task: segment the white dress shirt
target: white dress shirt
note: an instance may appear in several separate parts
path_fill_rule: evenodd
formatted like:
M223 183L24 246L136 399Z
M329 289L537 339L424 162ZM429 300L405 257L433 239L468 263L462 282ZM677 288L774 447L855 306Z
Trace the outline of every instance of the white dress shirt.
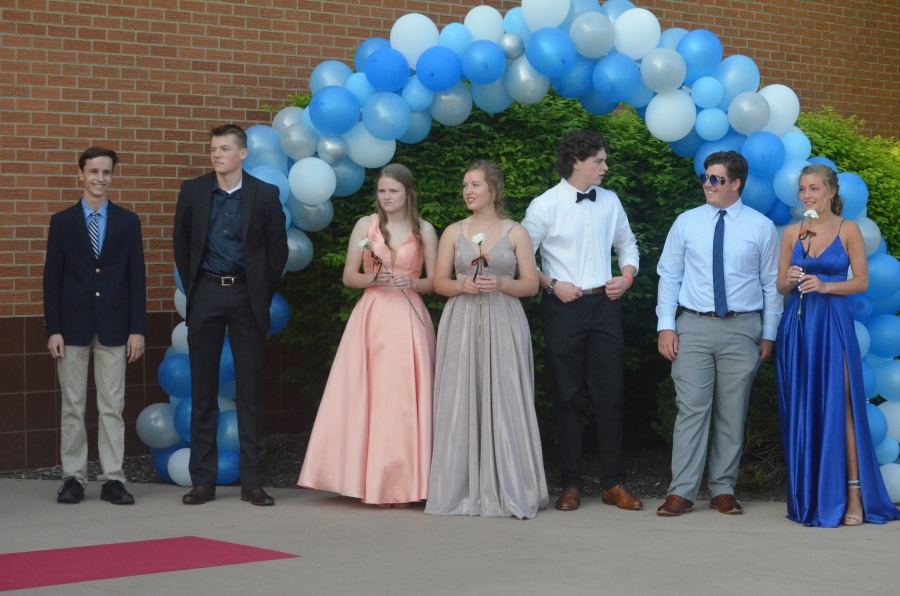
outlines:
M776 290L779 244L774 224L771 220L739 201L726 209L723 251L727 306L729 311L740 312L763 311L763 339L775 340L783 306L783 300ZM713 283L713 240L719 209L708 203L680 214L669 232L657 269L659 276L657 312L658 322L657 331L674 330L676 311L679 305L700 312L711 312L715 310Z
M604 286L612 277L611 250L615 249L618 256L620 269L627 264L639 269L639 254L636 240L630 228L627 216L616 194L596 186L596 201L584 200L576 203L578 190L563 179L559 184L533 200L528 208L522 224L530 234L535 251L540 250L543 274L558 280L570 282L583 289L590 289Z

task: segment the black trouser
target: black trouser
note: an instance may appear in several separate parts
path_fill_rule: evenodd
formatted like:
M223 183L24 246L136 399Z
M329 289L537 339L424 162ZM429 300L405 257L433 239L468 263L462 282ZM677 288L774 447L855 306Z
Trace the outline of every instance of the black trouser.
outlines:
M625 473L622 461L623 389L624 343L620 316L621 302L610 300L605 294L584 296L569 303L564 303L554 296L544 293L541 304L541 311L547 368L550 378L557 432L561 455L561 487L566 488L573 486L583 491L582 417L581 406L586 393L594 406L599 454L601 487L606 490L624 482Z
M240 478L242 491L250 491L262 487L263 475L262 465L265 454L267 437L264 407L264 364L266 341L265 331L261 329L253 313L246 283L223 287L218 283L201 277L195 281L188 318L188 339L191 370L192 402L190 474L194 486L215 486L218 467L218 456L216 442L218 411L219 368L225 334L227 328L235 366L236 388L236 404L240 445Z

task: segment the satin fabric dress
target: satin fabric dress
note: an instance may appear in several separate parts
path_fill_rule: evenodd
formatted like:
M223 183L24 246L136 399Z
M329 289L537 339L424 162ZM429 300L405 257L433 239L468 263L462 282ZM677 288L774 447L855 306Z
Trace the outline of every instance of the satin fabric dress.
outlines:
M439 325L434 408L434 453L432 462L430 495L425 509L426 514L532 518L549 503L534 401L534 377L530 329L519 299L498 291L479 295L461 294L448 299ZM517 271L515 254L508 233L488 253L490 259L486 274L512 279ZM458 280L473 274L471 262L480 253L461 233L455 250L455 269Z
M435 345L434 327L419 293L406 290L412 306L397 287L368 287L355 307L348 321L332 366L310 438L298 485L303 487L334 492L373 504L417 502L426 499L428 494L432 438L432 398ZM396 276L420 277L423 258L412 233L401 244L391 267L391 253L379 229L377 216L373 216L367 234L375 253ZM367 250L363 252L364 271L369 275L375 276L373 259ZM424 324L417 318L414 307Z
M854 324L846 296L812 293L801 294L796 290L792 293L782 316L777 337L777 378L782 438L787 470L787 518L811 527L837 527L844 517L847 498L846 449L846 406L844 364L846 358L865 522L881 524L899 517L898 510L890 501L878 466L867 420L860 352ZM838 282L847 280L849 258L839 237L817 257L804 258L800 241L795 244L790 264L806 268L806 273L818 276L823 282Z

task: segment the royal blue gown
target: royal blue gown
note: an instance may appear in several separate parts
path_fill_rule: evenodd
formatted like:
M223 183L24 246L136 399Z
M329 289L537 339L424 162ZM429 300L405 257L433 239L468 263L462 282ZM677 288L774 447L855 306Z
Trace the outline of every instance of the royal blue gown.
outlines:
M865 522L882 524L900 517L900 511L892 503L885 488L876 458L867 420L860 353L851 311L846 296L813 293L801 294L796 289L791 295L782 317L777 336L777 378L782 439L787 469L787 518L807 526L837 527L844 517L847 492L846 457L846 408L844 362L846 356ZM806 260L806 273L815 275L825 282L838 282L847 280L849 258L839 237L816 259L810 255ZM798 240L793 249L791 264L804 267L803 248Z

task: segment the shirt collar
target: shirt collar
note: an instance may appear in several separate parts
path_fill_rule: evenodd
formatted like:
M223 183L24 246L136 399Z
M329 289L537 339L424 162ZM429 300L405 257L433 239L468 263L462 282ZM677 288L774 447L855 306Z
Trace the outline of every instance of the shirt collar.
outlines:
M84 216L86 219L91 217L94 212L88 205L82 197L81 202ZM106 199L100 209L97 211L104 220L107 218L107 214L109 201Z
M228 195L232 195L238 190L242 189L243 178L241 178L237 186L229 191L222 190L218 185L217 178L214 182L214 191L221 190Z
M732 219L736 219L744 205L743 204L740 198L737 201L727 208L725 208L726 213ZM719 210L721 209L708 203L705 204L708 210L708 214L710 218L718 217Z
M560 198L561 198L568 202L574 202L577 196L577 194L582 192L573 186L565 179L561 179L560 184ZM599 194L600 187L594 186L589 186L585 192L589 192L592 188L596 188Z

